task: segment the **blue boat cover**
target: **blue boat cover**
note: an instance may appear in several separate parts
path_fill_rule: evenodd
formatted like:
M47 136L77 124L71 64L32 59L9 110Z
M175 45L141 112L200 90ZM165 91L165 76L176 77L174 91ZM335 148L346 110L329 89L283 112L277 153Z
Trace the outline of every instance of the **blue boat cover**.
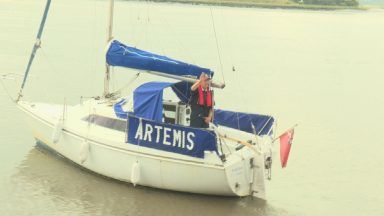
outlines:
M115 113L118 118L127 119L128 115L128 112L125 112L122 107L126 102L126 99L121 99L120 101L115 104L114 105L114 109Z
M202 72L203 72L210 76L213 76L213 72L209 69L186 63L163 56L152 53L122 44L119 41L113 40L107 52L106 56L106 60L109 65L114 66L118 66L137 69L142 70L146 70L159 72L173 75L182 76L190 76L199 77Z
M163 82L149 82L143 84L134 90L133 97L134 115L139 117L160 122L162 121L163 103L163 89L169 87L175 83Z
M149 82L151 83L146 83L138 87L134 92L134 115L144 118L157 121L162 121L162 112L163 106L162 102L163 94L163 89L171 86L174 92L179 98L182 102L188 103L190 95L190 88L191 84L184 82L173 83L161 82ZM115 113L118 118L127 119L128 115L128 112L124 111L122 107L126 102L126 99L122 99L114 105L114 109Z
M172 89L179 99L183 102L187 104L187 102L188 104L191 97L191 88L192 84L187 82L179 82L172 85Z
M214 119L213 123L242 131L259 135L269 135L271 132L271 127L273 126L274 118L271 116L254 114L238 112L228 111L227 110L215 109L214 114Z

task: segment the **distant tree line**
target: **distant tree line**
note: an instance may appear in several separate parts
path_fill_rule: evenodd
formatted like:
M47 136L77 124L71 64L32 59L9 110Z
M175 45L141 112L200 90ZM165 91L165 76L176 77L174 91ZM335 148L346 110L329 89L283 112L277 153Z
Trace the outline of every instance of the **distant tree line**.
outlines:
M300 3L308 4L323 5L330 5L347 6L357 6L359 5L358 0L294 0L295 2Z

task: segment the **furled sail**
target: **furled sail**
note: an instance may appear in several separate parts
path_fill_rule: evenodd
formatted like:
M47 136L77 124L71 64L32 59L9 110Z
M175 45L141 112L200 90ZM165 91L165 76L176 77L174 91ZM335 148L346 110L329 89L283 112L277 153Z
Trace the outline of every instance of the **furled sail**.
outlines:
M192 76L197 78L203 72L212 77L214 72L209 69L190 64L159 55L132 47L123 44L116 40L111 42L111 43L106 55L106 59L107 63L111 66L117 66L137 69L139 70L152 71L178 76Z

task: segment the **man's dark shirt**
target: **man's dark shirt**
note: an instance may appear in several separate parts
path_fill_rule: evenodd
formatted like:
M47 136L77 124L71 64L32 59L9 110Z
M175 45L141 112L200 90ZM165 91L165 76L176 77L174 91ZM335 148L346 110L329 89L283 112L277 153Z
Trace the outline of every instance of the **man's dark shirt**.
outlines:
M204 118L208 116L211 109L212 108L204 105L198 105L199 95L197 88L196 90L191 92L190 107L191 105L191 115L190 120L191 118L190 125L191 127L204 128L208 128L209 124L205 123ZM206 101L207 92L205 91L203 91L204 95L204 101Z

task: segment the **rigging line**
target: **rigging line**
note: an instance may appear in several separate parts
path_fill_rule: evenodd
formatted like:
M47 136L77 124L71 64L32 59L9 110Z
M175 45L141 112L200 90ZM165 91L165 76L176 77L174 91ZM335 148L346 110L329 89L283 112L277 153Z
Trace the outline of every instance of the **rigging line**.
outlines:
M228 152L230 153L228 154L232 154L232 152L227 143L228 142L224 141L226 140L219 137L220 140L221 138L223 142L225 147L226 147Z
M5 85L3 81L4 77L4 74L3 77L0 78L0 81L3 88L6 94L10 99L12 102L15 102L15 100L11 95Z
M219 46L217 36L215 25L214 19L212 11L212 7L210 7L210 11L212 23L213 28L214 32L216 45L218 57L219 59L221 72L223 80L224 85L225 84L225 80L223 66L221 58Z
M267 121L263 126L258 133L256 133L257 136L261 135L260 134L269 123L271 119L272 121L272 116L269 116L268 120ZM269 129L269 133L270 131L272 129Z
M132 14L132 24L130 29L128 30L133 33L131 33L133 41L133 45L136 47L137 47L139 43L141 38L140 36L141 28L140 30L141 14L140 5L136 5L136 8L134 9L130 9L130 14Z
M153 39L155 40L155 44L159 46L159 49L162 50L158 52L165 56L166 56L166 53L164 47L164 41L161 41L160 37L155 37L149 38L147 37L148 33L148 30L152 30L152 32L154 33L157 31L153 31L154 28L157 27L156 24L152 25L149 12L150 11L149 8L150 4L149 0L145 0L146 8L147 19L146 20L146 30L145 35L146 45L148 40L149 39ZM149 29L148 25L151 24ZM153 35L155 35L154 34L150 34ZM160 19L159 17L158 19ZM154 20L156 20L155 18Z
M180 92L180 95L184 97L184 98L188 100L189 103L190 98L186 97L188 96L179 90L180 89L174 88L175 89L171 88L174 90L178 92L179 94Z
M119 89L114 92L120 92L122 91L128 87L139 77L140 73L139 71L129 82Z
M138 11L139 9L138 16L138 22L139 28L138 35L139 35L135 46L138 47L139 47L144 43L143 47L146 47L147 43L148 24L148 11L147 7L148 7L147 1L144 2L146 3L140 4ZM142 29L140 29L140 26L142 26L142 22L144 25ZM140 11L144 11L145 9L145 13Z
M117 85L117 83L116 85L117 81L114 70L114 67L110 67L110 92L115 92L115 89Z
M277 134L276 136L276 132L278 125L278 124L277 120L274 121L273 130L273 140L274 140L278 139L276 138ZM272 146L274 143L273 141L271 144L271 147L274 147Z
M226 46L231 51L227 53L229 54L227 55L225 55L229 57L229 62L232 67L231 69L234 73L235 69L235 67L233 63L233 53L231 47L233 46L230 43L226 44ZM221 23L223 23L223 22L227 24L228 23L226 18L227 17L223 16L223 11L224 10L220 9ZM228 41L228 31L224 31L223 33L224 37L224 41ZM223 43L225 44L225 42Z
M36 38L36 40L31 53L24 76L19 92L18 96L16 100L17 102L22 97L22 93L28 76L31 66L35 57L37 51L40 47L41 43L41 39L42 35L49 9L50 8L51 0L47 0L43 15L39 28Z
M150 23L149 10L150 5L149 4L149 0L144 1L147 3L145 3L146 5L146 24L145 41L146 39L145 43L148 44L148 37L147 37Z
M188 54L191 53L190 50L190 49L182 44L180 39L179 38L180 35L179 32L175 31L172 24L167 21L164 17L165 16L161 16L156 20L160 20L160 23L164 23L166 26L166 28L162 28L161 24L157 27L160 29L166 29L166 30L169 35L175 36L177 37L164 37L167 39L172 43L176 43L176 46L178 50L181 54L186 55L187 58L190 59L193 64L196 64L196 61L193 56L193 55ZM160 44L164 46L166 45L165 43L160 41L159 45ZM165 55L164 49L162 49L164 54Z
M135 47L140 47L144 39L144 46L143 44L144 48L147 42L147 32L146 17L145 13L141 12L146 8L144 7L148 5L145 3L139 5L137 10L139 11L138 14L138 23L137 21L138 28L137 35L136 35L138 39L136 41ZM143 27L141 30L140 27ZM141 35L145 34L144 35L144 36ZM147 15L148 17L148 12Z

